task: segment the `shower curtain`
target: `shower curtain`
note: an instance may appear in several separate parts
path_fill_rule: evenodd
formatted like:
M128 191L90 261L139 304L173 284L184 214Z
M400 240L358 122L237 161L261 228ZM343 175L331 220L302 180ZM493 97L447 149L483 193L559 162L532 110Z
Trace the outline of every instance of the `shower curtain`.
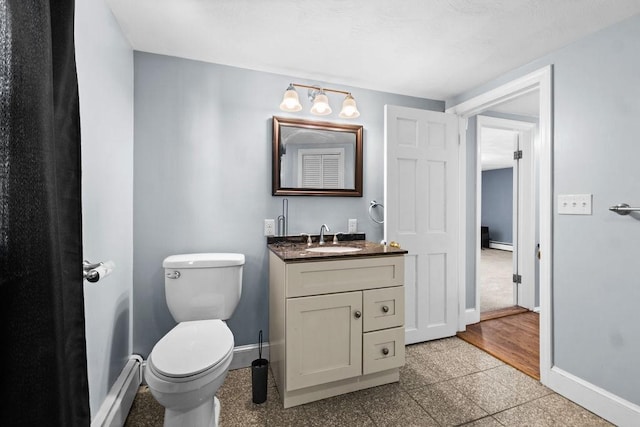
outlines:
M10 426L86 426L90 424L83 300L80 180L80 140L77 83L74 52L74 2L65 0L0 0L0 104L0 299L2 360L0 378L2 391L0 424Z

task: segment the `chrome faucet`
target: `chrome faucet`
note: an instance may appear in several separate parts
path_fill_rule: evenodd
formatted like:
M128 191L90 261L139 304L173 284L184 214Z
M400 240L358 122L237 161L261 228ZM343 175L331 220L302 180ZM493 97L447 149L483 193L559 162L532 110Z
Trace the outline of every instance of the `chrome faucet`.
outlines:
M326 231L330 231L330 229L326 224L322 224L320 230L319 245L323 245L325 244L324 239L324 232Z

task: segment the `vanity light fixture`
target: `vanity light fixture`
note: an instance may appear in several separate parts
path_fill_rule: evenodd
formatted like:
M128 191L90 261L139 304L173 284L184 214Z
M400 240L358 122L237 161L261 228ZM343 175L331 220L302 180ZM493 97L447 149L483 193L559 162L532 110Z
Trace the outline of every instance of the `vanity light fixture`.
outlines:
M328 115L332 112L326 92L340 93L346 95L340 112L338 117L345 118L357 118L360 114L357 108L356 102L350 92L339 90L294 83L290 83L283 97L280 107L281 111L296 112L302 109L296 89L296 87L304 88L308 88L308 95L309 99L312 103L311 113L315 115Z
M280 109L284 111L293 112L301 111L302 107L300 103L297 92L291 83L285 92L282 103L280 105Z

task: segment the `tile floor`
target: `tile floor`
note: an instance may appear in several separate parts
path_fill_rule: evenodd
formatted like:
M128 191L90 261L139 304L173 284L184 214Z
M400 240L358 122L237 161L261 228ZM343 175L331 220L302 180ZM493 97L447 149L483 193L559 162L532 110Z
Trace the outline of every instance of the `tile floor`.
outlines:
M400 382L335 397L283 410L273 379L270 374L267 403L257 405L252 403L251 372L249 368L230 371L218 394L222 407L220 427L243 426L451 426L456 425L483 426L606 426L611 424L548 389L533 379L458 338L455 337L407 346L406 364L401 371ZM155 401L144 385L137 396L125 425L129 427L162 426L163 410Z

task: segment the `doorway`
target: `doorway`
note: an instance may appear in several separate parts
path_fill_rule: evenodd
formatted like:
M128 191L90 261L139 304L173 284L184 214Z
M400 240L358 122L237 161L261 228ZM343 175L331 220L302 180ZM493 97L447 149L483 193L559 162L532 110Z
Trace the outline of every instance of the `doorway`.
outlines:
M512 314L514 306L533 310L536 299L535 255L536 235L536 196L534 174L536 167L535 140L538 118L538 90L495 106L475 118L477 147L476 176L476 222L481 244L476 249L475 283L476 295L476 307L480 314L480 320Z
M538 91L539 118L536 150L535 154L539 160L534 179L537 185L536 192L538 203L530 211L538 214L538 246L534 241L533 248L527 247L527 251L531 250L539 261L534 273L539 283L539 300L532 303L539 308L539 357L540 379L543 384L548 384L552 366L551 355L551 275L552 241L551 227L552 211L552 110L552 89L551 85L552 67L548 66L495 88L447 109L448 113L454 113L467 119L467 125L479 114L514 100L532 92ZM465 268L461 268L459 272L461 294L467 296L460 299L459 331L464 331L466 326L479 322L480 316L475 297L475 269L471 268L475 261L476 243L480 237L479 224L468 220L461 225L460 254L466 259ZM475 182L469 175L464 175L460 177L463 184L461 194L461 210L474 212L475 200L469 195L475 193ZM461 129L461 143L460 162L470 168L468 157L473 158L474 150L467 147L468 136L465 125Z

